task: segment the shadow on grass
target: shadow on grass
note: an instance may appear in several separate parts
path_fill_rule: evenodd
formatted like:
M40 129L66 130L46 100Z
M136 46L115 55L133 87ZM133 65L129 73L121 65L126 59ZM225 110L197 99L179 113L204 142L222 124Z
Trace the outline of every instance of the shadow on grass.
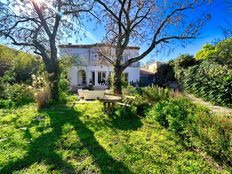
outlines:
M106 151L98 142L95 138L93 133L79 118L82 114L82 113L71 108L68 108L64 106L58 108L58 106L52 109L46 109L40 110L40 113L48 115L50 118L50 128L52 128L52 131L43 134L37 138L33 140L29 146L27 154L21 159L9 161L0 171L0 173L11 173L17 170L22 170L20 169L26 168L37 162L38 163L42 162L51 166L51 170L57 169L63 172L61 173L76 173L81 171L76 171L74 167L69 163L63 159L61 155L56 152L57 147L56 142L61 138L62 134L62 129L65 124L71 124L74 128L80 140L84 147L88 150L89 154L93 157L94 161L99 168L101 173L106 173L104 174L113 173L132 173L124 164L116 160L106 152ZM29 131L25 131L25 138L31 139L32 136ZM31 126L36 123L31 122ZM76 149L77 151L80 149Z
M140 119L134 112L129 109L124 110L125 109L120 109L117 109L114 115L111 119L111 120L110 124L112 128L116 128L122 130L136 130L142 126L143 125Z

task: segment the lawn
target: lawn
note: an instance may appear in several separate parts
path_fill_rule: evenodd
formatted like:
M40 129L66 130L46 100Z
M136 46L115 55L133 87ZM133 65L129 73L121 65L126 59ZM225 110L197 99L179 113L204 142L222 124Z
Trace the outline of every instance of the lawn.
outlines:
M186 149L182 146L178 137L164 129L158 123L149 121L145 118L141 118L134 116L130 118L120 116L120 114L114 115L107 115L102 112L102 105L99 103L92 103L88 104L79 104L72 108L61 105L54 106L48 109L37 110L35 106L29 105L17 109L7 110L0 110L0 173L93 173L140 173L230 173L229 169L224 169L218 166L219 165L205 155Z

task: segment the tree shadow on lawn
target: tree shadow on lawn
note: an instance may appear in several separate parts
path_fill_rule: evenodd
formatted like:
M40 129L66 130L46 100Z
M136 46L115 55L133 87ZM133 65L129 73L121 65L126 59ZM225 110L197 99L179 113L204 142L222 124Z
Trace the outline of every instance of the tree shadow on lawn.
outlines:
M20 169L26 168L37 162L38 163L42 162L51 166L51 170L57 169L65 173L76 173L81 171L76 171L74 167L62 158L62 156L56 152L57 147L56 142L61 138L62 134L62 129L65 124L71 124L74 128L81 142L91 155L99 168L101 173L106 173L104 174L113 173L132 173L123 163L116 160L106 152L106 151L98 142L95 138L93 133L79 118L83 113L67 107L63 106L59 107L59 109L57 105L54 109L46 109L40 110L40 114L48 115L50 119L50 128L52 128L52 131L43 134L37 138L33 140L29 146L27 154L21 159L9 161L0 171L0 173L11 173L17 170L22 170ZM24 132L26 138L30 139L32 136L28 130ZM31 122L31 126L36 123ZM76 149L77 151L80 149Z
M110 124L110 127L115 128L122 130L136 130L141 127L143 125L139 117L134 112L129 109L123 110L125 109L118 109L114 114L112 117L110 115L109 117L111 117Z

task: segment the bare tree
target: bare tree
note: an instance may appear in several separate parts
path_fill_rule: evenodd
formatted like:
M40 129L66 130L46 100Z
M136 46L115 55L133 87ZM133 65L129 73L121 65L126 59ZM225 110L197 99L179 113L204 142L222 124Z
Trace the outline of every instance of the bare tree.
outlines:
M186 44L188 40L195 38L210 16L202 12L196 10L206 4L208 0L175 0L171 1L161 0L95 0L98 5L96 7L98 14L101 15L102 22L105 27L105 33L104 42L112 47L116 46L115 53L115 59L112 60L112 58L106 55L102 56L110 63L114 66L114 88L121 92L122 73L127 67L133 63L141 60L155 49L159 50L162 47L174 44L181 40L181 44ZM131 58L123 62L123 55L128 45L135 44L140 45L147 44L147 49L139 55Z
M8 0L7 3L1 3L0 6L1 13L0 14L0 37L4 37L10 41L15 45L19 46L28 47L34 50L34 54L35 53L41 56L45 65L46 70L49 74L49 78L51 87L52 97L54 99L58 99L58 74L57 51L57 42L62 39L63 35L67 37L70 33L78 32L78 27L75 25L81 24L80 21L82 12L88 12L92 7L92 2L88 1L88 2L73 0Z

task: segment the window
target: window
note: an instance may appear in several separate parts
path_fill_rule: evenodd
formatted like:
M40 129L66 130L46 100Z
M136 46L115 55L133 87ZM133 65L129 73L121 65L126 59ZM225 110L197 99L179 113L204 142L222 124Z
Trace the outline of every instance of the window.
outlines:
M125 82L128 82L128 73L124 73Z
M83 70L82 75L82 82L85 86L86 82L86 74Z
M95 72L92 72L92 84L95 85Z
M106 81L106 73L104 72L98 72L98 82L99 84L107 82Z

